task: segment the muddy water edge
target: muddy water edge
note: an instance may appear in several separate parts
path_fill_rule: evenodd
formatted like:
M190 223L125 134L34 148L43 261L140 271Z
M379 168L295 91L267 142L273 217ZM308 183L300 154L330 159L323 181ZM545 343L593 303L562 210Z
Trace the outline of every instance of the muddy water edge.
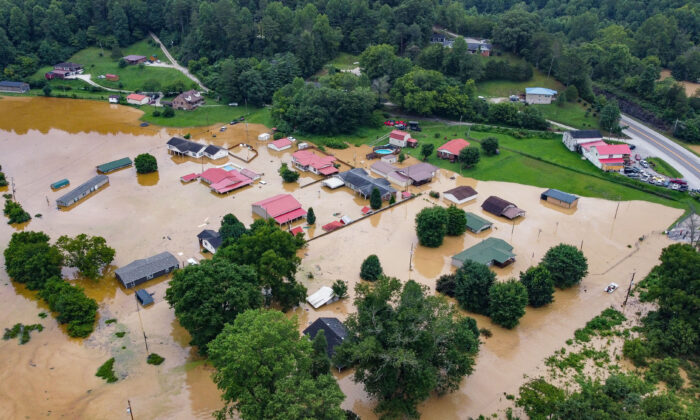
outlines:
M291 162L291 151L273 152L255 139L265 126L239 124L219 133L218 126L177 129L139 126L139 110L92 101L7 97L0 99L0 163L8 177L14 177L17 199L31 215L42 213L24 228L43 231L53 237L83 233L104 236L116 252L114 267L167 250L183 262L191 257L203 259L195 235L204 228L218 229L221 217L230 211L247 224L252 223L251 203L282 192L292 192L305 208L313 205L319 226L345 215L357 220L366 201L345 188L329 191L317 184L299 188L317 179L304 173L296 185L283 185L277 172L280 162ZM565 211L539 202L540 189L509 183L474 181L442 170L432 184L410 190L414 192L443 191L458 185L471 185L479 191L478 200L463 207L495 222L491 232L448 239L438 250L418 246L413 226L415 215L424 206L447 203L429 198L427 194L308 243L298 277L311 293L339 278L350 282L351 298L316 310L304 304L295 310L301 329L320 316L345 317L354 310L351 299L362 261L369 253L377 253L387 273L403 280L414 279L433 290L436 277L452 271L449 257L491 235L513 244L517 263L496 271L502 281L537 263L550 246L563 242L582 247L589 260L590 273L579 287L556 293L554 304L535 310L529 308L519 327L509 331L493 326L486 317L475 317L480 325L495 333L483 344L474 372L454 394L428 400L419 408L425 419L461 419L497 411L504 404L503 392L515 393L526 375L536 375L543 359L606 306L621 304L622 293L607 295L601 289L612 280L624 285L633 271L642 276L656 263L661 249L669 242L659 233L681 214L679 210L645 202L613 202L582 197L576 211ZM95 332L86 340L69 339L53 318L39 319L38 314L47 309L34 294L9 280L3 269L0 276L0 327L41 322L46 328L21 347L15 341L0 341L0 418L64 417L94 419L128 419L127 399L137 418L207 418L222 405L211 378L212 368L188 345L189 337L163 299L169 278L163 277L144 284L157 303L145 309L137 306L133 291L121 288L111 273L98 283L75 279L100 305L100 318ZM157 176L137 176L133 167L110 174L110 185L67 211L57 211L54 200L67 191L52 192L48 184L63 178L70 178L72 188L94 176L96 165L127 156L133 158L144 151L154 155L160 167ZM228 147L245 142L257 148L260 155L248 163L231 157L216 161L171 157L164 146L171 135L190 133L193 139ZM230 162L261 174L266 184L257 183L223 196L214 193L198 181L183 185L178 178L186 174ZM371 401L347 371L336 375L347 397L343 405L365 418L375 418ZM488 195L500 195L527 210L527 216L516 224L481 212L480 205ZM94 376L98 366L113 356L119 381L110 385ZM365 146L335 152L342 160L366 167L369 163L354 160L366 154ZM147 348L167 358L161 366L146 365ZM15 228L0 223L0 247L4 248ZM321 228L304 229L307 237L321 233ZM127 333L121 339L114 334L122 330ZM104 324L113 317L117 323Z

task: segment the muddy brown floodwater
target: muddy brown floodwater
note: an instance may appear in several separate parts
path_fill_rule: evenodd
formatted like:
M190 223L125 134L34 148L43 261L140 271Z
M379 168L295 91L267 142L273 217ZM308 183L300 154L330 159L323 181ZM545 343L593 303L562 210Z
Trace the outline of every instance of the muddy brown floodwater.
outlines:
M291 162L291 151L273 152L255 139L265 126L238 124L219 134L218 126L178 129L139 126L140 110L90 101L7 97L0 99L0 163L8 177L14 178L17 199L30 214L42 213L21 228L44 231L52 237L84 233L103 236L117 252L112 270L133 260L170 250L182 262L192 257L202 259L195 234L205 228L218 229L221 217L230 211L247 224L252 223L251 203L281 192L292 192L305 208L313 205L319 227L305 230L307 237L322 232L319 226L345 215L357 220L366 202L343 187L329 192L318 183L301 188L318 178L304 173L297 184L283 185L277 172L280 162ZM417 245L413 221L419 209L442 201L422 196L308 243L298 277L312 293L339 278L349 281L351 290L359 280L359 265L368 254L377 253L386 273L404 280L413 279L433 289L436 276L453 271L449 257L491 235L512 243L518 260L510 267L495 270L500 279L507 279L539 261L550 246L563 242L581 247L589 259L590 273L579 287L557 292L552 306L529 310L516 329L508 331L491 324L487 317L475 316L479 325L494 332L481 348L475 370L455 393L426 401L419 409L425 419L460 419L495 412L504 406L503 392L514 394L526 375L537 375L540 362L603 308L621 303L624 293L605 294L602 287L613 281L626 286L633 271L643 277L657 261L661 249L670 243L661 233L682 211L638 200L620 203L583 197L575 211L563 210L539 201L541 189L509 183L476 181L442 170L433 183L410 191L446 190L457 185L472 185L479 193L478 200L463 207L495 222L492 232L446 239L444 246L432 250ZM137 307L133 291L121 288L111 273L98 283L75 279L100 305L100 319L94 333L86 340L69 339L53 318L39 319L38 314L47 309L32 293L9 280L3 269L0 273L0 327L40 322L47 328L21 347L15 341L0 341L0 418L43 418L128 419L127 400L131 402L135 418L189 419L206 418L223 404L210 377L212 370L188 344L189 337L163 298L170 277L159 278L143 285L154 295L155 304L145 309ZM159 173L138 177L133 167L110 174L110 185L66 211L56 210L55 199L67 191L51 191L48 184L66 177L73 188L93 176L97 164L146 152L157 156ZM196 139L228 146L246 142L258 148L259 156L247 164L232 157L213 162L168 156L165 143L171 135L188 132ZM221 197L199 182L182 185L179 179L182 175L229 162L260 172L266 184L257 183ZM347 397L343 405L367 419L375 418L372 402L347 371L336 376ZM482 213L480 203L494 193L512 201L528 212L523 220L513 223ZM320 316L345 317L355 309L350 298L316 310L305 304L296 309L301 329ZM120 381L111 385L94 376L99 365L113 356ZM335 152L342 160L364 167L365 146ZM167 358L161 366L147 365L145 335L149 350ZM3 248L16 228L0 222L0 242ZM109 318L117 318L117 323L105 325ZM121 339L114 332L127 331Z

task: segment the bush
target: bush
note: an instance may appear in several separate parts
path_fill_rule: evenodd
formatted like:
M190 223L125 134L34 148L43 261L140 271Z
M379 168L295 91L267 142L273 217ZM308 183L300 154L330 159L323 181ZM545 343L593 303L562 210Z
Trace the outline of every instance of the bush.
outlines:
M115 360L114 358L111 358L98 368L95 376L102 378L108 383L115 383L118 379L115 374L113 367Z
M349 147L347 143L341 141L331 140L325 140L324 145L330 148L335 149L346 149Z
M59 323L68 324L68 336L84 338L92 333L98 307L97 302L93 299L87 297L81 287L73 286L64 280L58 277L54 277L46 281L43 289L39 292L39 296L43 298L48 304L50 309L58 314L56 317Z
M440 276L436 282L436 291L444 294L451 297L455 297L456 279L456 274L445 274Z
M626 340L623 346L623 355L632 361L633 364L638 367L643 367L648 365L647 360L651 355L648 343L643 342L639 337L634 339Z
M278 140L286 137L286 136L283 132L277 131L273 134L273 139L276 140Z
M158 170L157 162L155 157L148 153L144 153L137 156L134 161L137 173L141 174L145 174L155 172Z
M510 330L519 324L519 320L525 313L525 308L528 303L528 296L526 287L515 279L511 279L506 282L493 284L489 290L489 308L488 313L493 322Z
M152 114L153 117L159 117L161 116L161 112L157 109L155 109Z
M498 150L499 144L498 139L494 137L488 137L481 141L481 147L484 152L484 154L488 156L492 156L498 154Z
M314 211L312 207L309 207L308 211L307 212L307 217L306 217L308 226L309 225L314 225L316 220L316 217Z
M645 379L650 382L655 384L661 381L665 382L670 388L679 389L683 386L684 381L679 372L679 360L674 358L667 357L662 360L652 363L645 375Z
M489 293L490 287L495 283L495 274L486 265L467 260L456 272L456 283L454 296L460 305L466 310L482 314L487 314L489 309Z
M162 113L162 117L167 118L171 118L175 116L175 112L173 108L171 107L165 107Z
M299 172L290 170L285 162L280 166L279 173L280 174L283 180L283 182L288 183L296 182L300 176Z
M588 274L588 267L587 260L583 253L573 246L565 244L560 244L549 249L542 260L542 264L550 273L555 286L564 289L577 284Z
M375 281L383 274L383 270L380 263L379 259L376 255L372 254L365 259L361 265L360 278L364 280L371 281Z
M376 188L377 187L373 188L370 196L370 206L373 210L377 210L381 208L382 204L382 199L380 191Z
M8 218L8 224L15 224L27 222L31 219L31 215L23 209L21 205L18 203L10 200L6 200L4 208L4 213Z
M420 244L427 247L435 248L441 246L447 231L447 213L446 209L440 206L435 206L422 209L417 215L415 219L416 225L416 231Z
M553 301L554 286L550 272L542 265L528 268L525 272L520 272L520 281L526 288L528 292L528 296L529 304L534 307L540 307L550 303Z
M165 359L161 356L155 353L152 353L148 355L147 359L147 363L150 364L154 365L158 365L162 364Z
M338 279L332 285L332 289L334 293L338 298L338 299L342 299L347 297L347 293L348 287L346 282L342 280Z

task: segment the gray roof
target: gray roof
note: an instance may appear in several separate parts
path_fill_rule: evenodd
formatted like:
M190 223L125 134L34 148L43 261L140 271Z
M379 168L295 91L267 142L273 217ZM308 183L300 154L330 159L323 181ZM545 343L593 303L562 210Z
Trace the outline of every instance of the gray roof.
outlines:
M28 86L28 83L23 82L7 81L0 81L0 86L5 87L21 87Z
M387 174L388 174L397 170L398 169L394 166L386 162L380 160L372 164L370 168L377 171Z
M364 195L369 196L374 188L377 188L380 192L381 196L385 196L387 194L393 194L397 192L390 184L388 180L381 178L372 178L363 168L355 168L338 174L336 175L344 181L346 185L353 186L355 190L359 191Z
M115 270L115 273L124 285L128 284L150 275L153 275L159 272L179 265L178 260L168 251L143 259L139 259L132 262L125 266Z
M325 335L327 342L327 353L330 358L335 352L334 348L338 345L342 344L343 340L347 337L347 331L345 327L337 318L325 317L321 317L315 321L303 331L303 334L308 335L312 339L315 337L319 330L324 330Z
M176 148L182 152L186 152L187 151L195 153L199 152L207 146L192 141L177 137L172 137L166 144Z
M220 151L221 150L223 150L219 147L214 145L210 145L205 148L204 153L212 155L214 155Z
M214 248L218 250L222 243L222 240L220 236L219 232L209 229L205 229L197 235L198 239L203 240L207 240Z
M598 130L572 130L574 131L569 131L569 133L572 137L577 139L584 138L601 138L603 137L600 131Z
M576 201L579 197L568 193L566 193L556 189L549 189L542 193L542 198L551 197L555 199L559 200L568 204L571 204Z
M438 168L431 164L425 162L421 162L399 170L399 172L413 180L415 182L419 182L431 179Z
M109 180L108 176L104 175L97 175L86 182L80 185L74 189L60 197L56 201L60 204L67 204L73 202L77 198L79 198L96 186L105 182L108 182Z

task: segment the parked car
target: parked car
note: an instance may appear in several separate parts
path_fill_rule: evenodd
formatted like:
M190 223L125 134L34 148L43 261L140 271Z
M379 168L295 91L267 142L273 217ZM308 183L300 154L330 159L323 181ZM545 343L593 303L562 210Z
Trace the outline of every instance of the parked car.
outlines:
M228 103L228 106L233 107L237 107L238 105L238 103L236 102L235 102Z
M605 288L605 291L608 293L613 293L618 287L618 285L616 283L612 282Z
M634 150L636 149L636 145L632 144L627 145L629 146L630 150Z
M226 126L222 126L220 129L220 132L222 132L226 131L227 127Z
M239 124L238 123L238 121L234 120L235 121L232 121L228 124L233 125Z
M642 160L639 162L642 167L647 168L649 167L649 165L647 161L646 160Z
M671 184L670 185L670 189L674 190L678 190L680 189L680 185L678 184L673 183Z
M394 126L394 122L390 120L386 121L384 123L385 126Z
M641 158L640 154L635 154L635 157L634 157L636 161L640 161L641 159Z
M625 175L629 177L630 178L640 178L640 175L638 173L632 172L633 173L629 173Z

